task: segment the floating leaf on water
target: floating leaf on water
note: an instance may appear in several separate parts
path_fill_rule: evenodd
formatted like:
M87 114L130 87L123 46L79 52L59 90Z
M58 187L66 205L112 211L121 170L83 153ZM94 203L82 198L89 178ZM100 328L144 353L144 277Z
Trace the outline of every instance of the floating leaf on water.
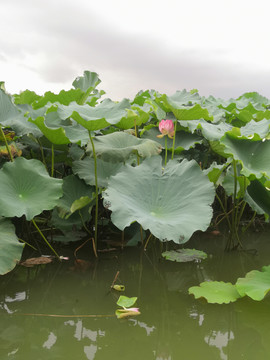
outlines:
M125 291L125 286L123 285L113 285L112 288L117 291L121 291L121 292Z
M135 304L137 300L137 297L132 297L120 296L117 302L117 306L118 305L122 307L127 308Z
M52 262L53 260L53 259L49 257L45 257L41 256L42 257L30 258L25 260L19 263L21 265L27 267L32 267L36 265L47 264Z
M199 250L193 249L176 249L178 250L174 250L163 252L162 255L166 260L174 261L179 262L185 262L196 261L194 262L200 261L207 258L207 254L204 252Z
M243 296L247 295L254 300L259 301L263 299L270 289L270 265L262 267L262 271L254 270L251 271L246 274L245 278L238 278L235 286L240 295Z
M189 288L189 294L193 294L196 299L201 298L205 298L208 303L216 303L220 304L233 302L240 298L241 296L236 289L236 287L230 283L226 283L221 281L208 281L200 283L200 286L194 286Z
M118 319L121 319L132 316L137 316L141 314L138 308L131 308L127 309L117 309L115 312L116 315Z

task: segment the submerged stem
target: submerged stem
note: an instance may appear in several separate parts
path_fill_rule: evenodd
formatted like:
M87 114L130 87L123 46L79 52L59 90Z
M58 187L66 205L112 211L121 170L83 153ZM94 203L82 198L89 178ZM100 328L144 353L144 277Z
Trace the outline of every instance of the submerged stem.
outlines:
M97 173L97 162L95 149L93 140L90 129L89 131L89 136L92 147L94 160L94 164L95 180L96 196L96 200L95 217L95 249L97 249L97 243L98 225L98 190Z
M60 261L60 257L48 241L45 237L40 229L36 223L34 219L31 220L34 225L38 231L40 235L49 247L57 257Z

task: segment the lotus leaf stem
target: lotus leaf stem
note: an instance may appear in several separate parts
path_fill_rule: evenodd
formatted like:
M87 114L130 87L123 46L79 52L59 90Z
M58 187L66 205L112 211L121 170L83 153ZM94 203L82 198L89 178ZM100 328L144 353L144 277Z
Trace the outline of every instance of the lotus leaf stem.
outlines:
M34 225L38 231L40 235L52 251L57 257L60 261L61 260L60 257L48 241L45 237L40 229L36 223L34 219L31 220Z
M89 132L89 136L92 147L94 160L94 164L95 180L96 198L95 218L95 249L97 249L97 243L98 225L98 190L97 173L97 162L95 149L93 140L90 129Z
M54 175L54 146L52 142L51 150L52 154L51 159L51 177L55 176Z
M177 128L177 119L175 122L174 129L175 129L173 137L172 153L171 159L173 160L174 156L175 146L176 130Z
M24 243L36 251L38 250L35 248L35 247L24 240L20 238L18 238L19 241Z
M150 233L149 237L147 239L144 247L144 251L146 251L147 246L152 236L152 233Z
M251 219L248 224L242 231L243 233L251 226L254 221L255 218L257 214L257 212L255 211Z
M10 148L7 142L5 135L1 126L0 127L0 131L5 143L6 148L10 158L11 162L15 161L14 160L12 154L10 150Z
M165 167L167 164L167 136L165 136Z

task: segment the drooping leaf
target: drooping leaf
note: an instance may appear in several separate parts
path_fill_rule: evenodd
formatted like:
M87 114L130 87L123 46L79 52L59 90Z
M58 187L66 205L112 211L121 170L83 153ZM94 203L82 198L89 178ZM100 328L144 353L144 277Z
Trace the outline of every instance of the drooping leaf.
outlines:
M39 161L34 159L28 160L22 157L18 157L12 162L5 163L0 171L0 181L1 185L0 192L0 215L7 217L20 217L25 214L27 220L30 220L43 211L53 209L62 194L62 180L50 177L47 172L43 164Z
M19 262L23 252L24 244L20 243L15 233L15 227L8 219L0 218L0 275L6 274L10 271L16 266L17 262Z
M238 278L235 286L240 295L243 296L247 295L254 300L259 301L263 299L270 289L270 266L263 266L262 271L254 270L251 271L246 274L245 278Z
M117 303L117 305L122 307L127 308L132 306L136 303L137 299L137 297L128 297L121 295L118 300Z
M221 281L208 281L200 283L200 286L194 286L189 288L189 294L193 294L196 299L201 298L205 298L208 303L228 304L228 303L236 301L237 299L241 297L237 290L235 286L230 283L226 283Z
M167 260L179 262L188 262L193 261L198 262L207 258L207 254L204 252L199 250L193 249L176 249L178 250L173 250L167 251L162 253L162 256Z
M109 180L109 184L107 190L103 193L105 204L112 212L111 218L113 223L122 230L136 220L145 230L149 229L153 235L161 240L172 240L178 243L183 243L189 240L194 231L199 230L205 231L209 225L212 217L212 210L211 205L213 201L215 193L214 188L195 161L189 161L185 160L180 163L174 160L169 162L164 170L162 170L161 157L154 157L144 161L141 165L134 167L128 165L120 172Z
M93 187L85 184L85 182L74 175L69 175L63 179L63 196L58 200L57 205L59 212L60 217L68 219L72 213L79 209L84 208L82 213L84 218L89 218L89 214L88 209L83 207L92 202L92 195L95 191ZM80 202L76 202L77 199Z
M256 180L251 181L249 186L247 188L247 192L249 196L255 204L255 209L252 203L250 204L252 208L253 208L259 213L261 213L260 209L262 209L266 214L270 215L270 193L269 189L264 186L259 180L255 179ZM248 201L249 203L249 199L245 199Z
M161 151L161 145L153 140L144 139L140 139L127 133L123 132L116 132L111 134L110 134L93 138L94 146L95 146L96 156L100 158L105 161L112 162L124 162L133 154L138 154L141 158L150 157L154 155L158 155ZM93 157L93 152L91 143L89 143L87 148L87 152Z

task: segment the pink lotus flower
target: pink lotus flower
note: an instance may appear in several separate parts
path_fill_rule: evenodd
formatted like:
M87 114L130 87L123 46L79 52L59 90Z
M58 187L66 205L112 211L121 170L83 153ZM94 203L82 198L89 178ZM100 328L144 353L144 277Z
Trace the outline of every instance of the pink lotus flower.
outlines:
M165 135L169 135L167 136L172 139L174 135L174 125L172 120L162 120L159 124L159 129L161 133L161 135L157 135L158 138L161 138L165 136Z

